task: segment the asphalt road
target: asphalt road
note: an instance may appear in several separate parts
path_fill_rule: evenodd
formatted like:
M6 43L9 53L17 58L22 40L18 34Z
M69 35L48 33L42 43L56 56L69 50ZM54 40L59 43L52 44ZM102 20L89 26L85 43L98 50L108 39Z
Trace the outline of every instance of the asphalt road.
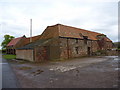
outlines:
M119 83L118 76L118 71L119 69L118 64L119 58L116 56L98 56L94 57L90 57L71 59L73 60L60 61L52 62L52 61L48 63L47 62L42 64L43 63L27 63L29 62L20 63L22 62L18 60L16 61L12 61L10 62L11 66L16 74L17 77L20 83L22 88L118 88L119 86L118 81Z
M16 77L9 64L7 61L8 60L6 60L1 57L0 56L0 60L2 60L2 64L1 62L2 68L2 88L20 88L19 82L18 81ZM0 54L1 56L1 52Z

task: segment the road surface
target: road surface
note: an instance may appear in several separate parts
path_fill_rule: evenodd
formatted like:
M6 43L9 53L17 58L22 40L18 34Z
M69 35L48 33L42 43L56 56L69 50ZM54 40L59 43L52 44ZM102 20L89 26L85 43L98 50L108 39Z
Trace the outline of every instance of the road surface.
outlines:
M15 75L10 66L8 62L0 56L0 60L2 60L2 64L1 62L0 65L2 65L2 88L20 88L19 82L18 81ZM1 52L0 54L1 56Z
M11 66L16 74L17 77L20 83L22 88L118 88L119 86L118 81L119 83L118 76L118 69L119 71L118 63L119 59L118 56L97 56L95 57L90 57L71 59L73 60L60 61L52 62L52 61L48 63L47 62L42 64L43 63L31 63L27 62L21 63L23 61L18 60L14 61L11 61Z

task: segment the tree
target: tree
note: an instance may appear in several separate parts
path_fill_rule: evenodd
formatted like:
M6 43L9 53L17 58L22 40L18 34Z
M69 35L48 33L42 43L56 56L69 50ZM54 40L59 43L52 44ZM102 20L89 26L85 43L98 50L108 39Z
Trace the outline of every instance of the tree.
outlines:
M14 38L14 36L6 35L4 35L4 39L2 43L1 42L2 49L6 49L7 44Z
M120 50L120 42L118 42L118 47Z
M120 42L114 42L114 47L120 49Z

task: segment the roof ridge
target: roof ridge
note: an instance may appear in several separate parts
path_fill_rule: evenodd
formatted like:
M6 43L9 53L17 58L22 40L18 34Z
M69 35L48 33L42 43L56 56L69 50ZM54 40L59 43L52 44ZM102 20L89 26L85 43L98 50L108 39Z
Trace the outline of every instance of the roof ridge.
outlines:
M36 36L32 36L33 39L33 37L42 36L40 35L34 35ZM31 37L28 37L26 38L31 38Z
M14 38L11 40L21 38L25 36L24 34L23 36L15 38Z
M101 34L103 33L94 32L96 31L91 31L84 29L71 26L60 24L56 24L57 26L60 25L62 26L74 28L80 30L86 31L92 33Z
M18 39L23 37L16 37L18 38L12 38L14 39Z

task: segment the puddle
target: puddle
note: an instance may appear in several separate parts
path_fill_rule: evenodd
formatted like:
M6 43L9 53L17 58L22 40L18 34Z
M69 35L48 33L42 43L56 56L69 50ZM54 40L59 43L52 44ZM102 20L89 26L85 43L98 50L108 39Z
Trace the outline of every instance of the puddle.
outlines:
M114 60L118 61L119 60L120 60L119 58L114 58Z
M115 70L120 70L120 68L115 68Z
M53 81L54 80L58 80L58 78L51 78L49 79Z
M113 85L114 88L117 88L119 86L117 85Z
M1 64L9 64L7 63L0 63Z
M103 57L103 59L100 59L96 58L98 59L86 60L79 62L75 61L77 62L72 62L72 64L68 62L65 67L65 64L61 66L60 65L58 66L54 66L50 67L49 71L50 70L53 71L57 71L64 72L72 70L78 68L90 65L91 64L95 64L100 62L104 62L106 60L110 59L118 61L119 60L118 56L105 56L109 59L107 59ZM118 70L116 67L115 70ZM113 66L115 65L110 65ZM119 70L120 70L120 69L119 68Z

